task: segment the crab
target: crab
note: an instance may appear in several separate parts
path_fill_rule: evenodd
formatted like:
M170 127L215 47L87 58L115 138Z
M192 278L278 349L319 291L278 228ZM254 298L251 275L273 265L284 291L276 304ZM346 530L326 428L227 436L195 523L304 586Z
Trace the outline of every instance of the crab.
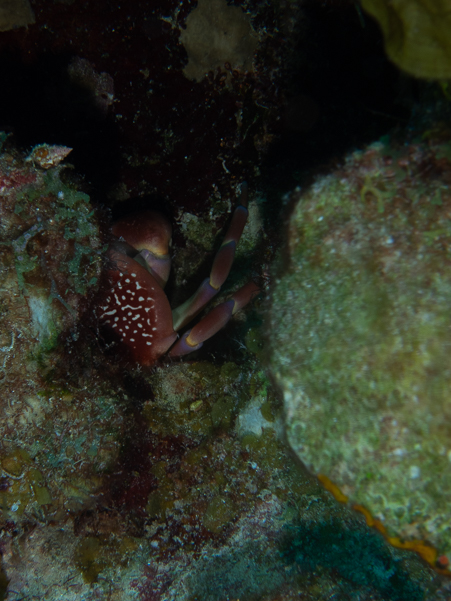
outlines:
M205 279L195 293L182 305L172 311L164 289L170 273L171 261L169 251L172 232L171 225L164 215L156 211L143 211L121 219L112 226L112 233L115 238L107 251L106 283L97 301L94 313L103 338L117 342L122 348L129 359L144 366L154 365L161 356L167 353L173 357L179 357L199 349L203 343L223 327L235 313L245 306L260 290L255 283L250 282L235 292L229 300L218 305L180 337L178 333L197 316L211 299L219 292L229 273L234 259L235 251L247 219L247 185L242 183L240 202L234 211L232 219L220 248L215 256L209 277Z

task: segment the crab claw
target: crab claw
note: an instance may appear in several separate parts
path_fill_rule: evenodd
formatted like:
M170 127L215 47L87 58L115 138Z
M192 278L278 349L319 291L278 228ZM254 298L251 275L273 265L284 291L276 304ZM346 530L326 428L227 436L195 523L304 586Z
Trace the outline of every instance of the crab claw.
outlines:
M100 293L95 311L98 322L109 340L122 344L128 358L143 365L152 365L168 350L177 338L177 334L173 331L171 309L164 291L151 273L132 258L112 247L108 253L110 268L106 273L108 285Z
M172 232L171 224L165 216L157 211L147 210L127 216L117 221L112 228L112 232L119 240L123 240L139 253L133 258L150 272L163 288L168 279L171 266L169 251Z
M218 305L211 311L197 324L191 329L186 332L174 345L171 349L169 354L173 357L185 355L201 348L202 344L223 328L233 315L242 308L261 291L254 282L250 282L234 293L230 300L224 302Z

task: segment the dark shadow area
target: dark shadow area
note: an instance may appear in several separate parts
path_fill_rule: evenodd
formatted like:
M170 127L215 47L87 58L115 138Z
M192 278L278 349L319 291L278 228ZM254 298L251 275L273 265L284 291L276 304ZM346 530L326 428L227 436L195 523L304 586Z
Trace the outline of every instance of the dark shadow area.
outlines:
M13 133L18 146L27 152L35 145L44 143L68 146L73 148L67 162L73 164L78 172L84 175L96 194L103 194L115 181L120 161L118 131L111 117L101 105L102 97L95 98L94 92L69 76L69 65L73 56L44 54L37 60L26 65L15 52L4 50L0 56L0 79L2 86L0 97L0 129Z
M295 564L302 570L312 571L321 567L337 574L368 593L375 593L387 601L420 601L424 599L426 591L419 581L415 581L400 559L393 557L381 535L363 525L348 526L343 521L333 519L306 523L301 521L295 526L286 526L285 537L281 550L283 559L289 564Z
M309 174L325 168L348 152L374 141L387 132L408 122L415 93L415 82L398 71L385 56L381 32L375 22L356 8L357 3L325 3L314 0L302 4L306 19L299 36L298 44L289 60L285 87L286 103L281 119L280 138L274 143L261 169L269 190L274 190L279 195L306 181Z
M173 224L173 216L167 201L161 196L155 194L153 195L146 195L139 197L127 199L127 202L123 203L117 203L111 210L111 216L113 222L129 215L143 211L151 210L158 211L163 214Z

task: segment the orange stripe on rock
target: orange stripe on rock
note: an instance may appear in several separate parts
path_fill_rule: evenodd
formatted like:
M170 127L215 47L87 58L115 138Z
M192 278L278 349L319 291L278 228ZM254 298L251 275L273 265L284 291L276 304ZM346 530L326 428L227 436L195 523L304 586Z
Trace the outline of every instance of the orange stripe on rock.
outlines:
M389 536L385 527L381 521L373 517L369 510L362 505L358 504L353 504L352 508L364 516L368 526L377 530L383 535L386 541L394 547L414 551L419 555L437 572L446 576L451 576L451 571L447 569L449 562L447 557L443 555L439 557L436 549L425 541L419 540L404 541L397 537L393 537ZM318 474L317 477L325 489L332 494L337 501L346 504L349 498L341 491L339 487L323 474Z
M322 474L318 474L317 477L320 482L321 482L325 489L332 493L336 500L342 503L348 503L348 497L341 491L339 487L330 480L326 475Z

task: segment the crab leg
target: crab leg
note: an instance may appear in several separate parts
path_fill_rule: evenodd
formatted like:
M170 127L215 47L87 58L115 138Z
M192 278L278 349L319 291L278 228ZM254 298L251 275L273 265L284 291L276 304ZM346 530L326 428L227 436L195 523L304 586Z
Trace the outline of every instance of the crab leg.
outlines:
M241 186L241 192L240 203L236 208L233 214L231 222L221 246L215 257L209 277L204 280L198 289L185 303L173 310L173 327L176 332L192 320L203 308L219 291L226 279L230 271L234 258L236 248L247 220L248 212L247 184L244 182Z
M225 326L232 316L249 302L260 290L254 282L250 282L231 295L231 299L218 305L210 312L197 324L191 329L186 332L174 345L168 354L173 357L180 356L190 353L200 348L204 342L218 332L221 328Z

